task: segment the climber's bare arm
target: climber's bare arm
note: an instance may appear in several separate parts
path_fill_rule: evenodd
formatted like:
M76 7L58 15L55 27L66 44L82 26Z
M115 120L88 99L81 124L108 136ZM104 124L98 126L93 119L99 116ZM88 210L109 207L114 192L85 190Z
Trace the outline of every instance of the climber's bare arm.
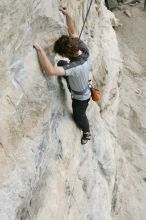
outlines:
M73 37L78 37L75 26L74 22L71 16L67 10L67 8L65 7L60 6L59 10L66 16L66 23L68 28L68 32L69 36L75 38Z
M65 75L65 71L64 71L63 67L54 67L53 65L48 58L44 50L39 44L35 43L34 43L33 47L37 50L40 64L43 69L47 75L58 75L62 76Z

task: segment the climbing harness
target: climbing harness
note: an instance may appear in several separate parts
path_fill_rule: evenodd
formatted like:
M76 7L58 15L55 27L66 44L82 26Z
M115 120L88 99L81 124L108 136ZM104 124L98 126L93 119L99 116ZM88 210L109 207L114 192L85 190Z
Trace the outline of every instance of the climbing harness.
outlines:
M90 9L92 4L93 0L91 0L89 7L87 11L85 19L80 33L79 38L79 40L81 36L86 22Z
M84 90L80 91L74 91L72 88L71 91L77 95L84 95L89 88L88 84L87 86Z

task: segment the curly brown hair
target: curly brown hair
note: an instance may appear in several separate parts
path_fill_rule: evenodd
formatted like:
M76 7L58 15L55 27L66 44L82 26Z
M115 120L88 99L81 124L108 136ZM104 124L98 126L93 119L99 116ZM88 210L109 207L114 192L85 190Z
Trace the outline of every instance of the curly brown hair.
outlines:
M64 35L60 37L54 44L54 52L59 54L60 55L68 58L72 58L78 56L78 52L80 48L79 49L79 44L78 39L69 37L70 36Z

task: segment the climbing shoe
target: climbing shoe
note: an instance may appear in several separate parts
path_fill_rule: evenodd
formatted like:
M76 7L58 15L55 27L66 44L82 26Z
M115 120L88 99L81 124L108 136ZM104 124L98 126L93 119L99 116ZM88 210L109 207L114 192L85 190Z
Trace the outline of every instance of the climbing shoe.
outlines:
M81 140L81 144L85 144L91 139L91 135L90 132L83 132L83 134Z

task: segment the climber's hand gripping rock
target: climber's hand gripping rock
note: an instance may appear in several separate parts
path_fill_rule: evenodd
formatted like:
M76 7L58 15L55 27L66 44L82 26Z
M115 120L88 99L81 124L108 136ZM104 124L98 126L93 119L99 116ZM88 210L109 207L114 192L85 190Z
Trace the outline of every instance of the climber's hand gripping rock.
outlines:
M67 15L68 14L67 7L60 6L59 9L64 15Z
M37 50L39 52L41 52L43 49L39 44L35 42L33 45L33 48Z

